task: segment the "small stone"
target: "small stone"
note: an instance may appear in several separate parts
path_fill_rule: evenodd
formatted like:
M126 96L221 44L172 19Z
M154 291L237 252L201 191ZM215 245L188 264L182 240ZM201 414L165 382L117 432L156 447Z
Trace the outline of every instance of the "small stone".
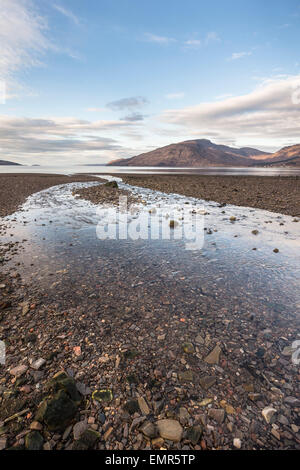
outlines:
M153 439L151 442L154 449L159 449L163 446L164 442L164 441L165 440L160 437Z
M205 363L206 362L209 364L218 364L219 362L219 357L221 353L222 352L220 347L217 344L215 347L205 359Z
M113 399L113 394L111 390L107 389L102 389L104 390L95 390L92 395L92 398L97 401L100 402L110 403Z
M139 397L138 400L138 404L141 411L143 415L148 415L150 412L149 408L144 398L143 397Z
M206 398L202 400L199 404L199 406L206 406L212 402L212 399L210 398Z
M212 376L205 376L201 378L200 379L200 383L201 387L205 390L207 390L211 387L216 383L216 377Z
M7 446L7 439L5 438L0 438L0 451L4 450Z
M140 410L139 405L137 400L130 400L125 404L124 409L126 411L131 415Z
M31 368L35 369L33 370L37 370L41 369L46 362L46 360L42 358L39 359L31 364Z
M289 396L284 399L285 403L289 404L291 406L299 406L300 404L300 400L295 397Z
M73 450L86 450L93 449L95 445L100 438L100 433L95 430L90 429L86 429L82 434L79 440L75 441L73 446Z
M143 434L151 439L156 437L157 433L156 427L155 426L152 422L148 421L145 421L142 425L140 429Z
M179 412L179 420L182 425L183 425L187 424L190 418L190 414L189 413L185 407L180 407Z
M28 367L26 365L22 364L20 365L19 365L10 370L10 374L16 377L16 378L20 377L26 373L28 369Z
M186 437L195 447L199 441L203 433L203 430L201 426L199 425L195 426L193 426L188 429L187 432Z
M203 345L205 342L202 336L201 335L197 335L196 339L195 340L196 343L199 344Z
M222 409L215 409L211 408L208 413L209 417L210 417L220 424L223 423L225 416L225 411Z
M298 433L299 429L299 426L293 424L292 423L291 428L294 433Z
M29 304L27 303L26 302L23 306L22 310L22 314L25 315L29 312L30 308Z
M233 444L235 448L240 449L241 449L242 442L241 441L239 438L234 438L233 440Z
M107 441L112 433L113 431L113 427L111 427L104 433L103 438L106 442Z
M276 430L277 429L272 428L271 432L274 437L279 440L281 439L280 433Z
M183 432L183 428L177 420L169 419L163 419L156 422L158 429L159 435L163 438L174 442L178 442L181 440Z
M25 448L28 450L42 450L43 448L43 438L41 434L37 431L33 431L31 432L25 436Z
M78 440L86 429L87 429L87 423L84 421L80 421L75 424L73 428L73 435L75 440Z
M185 370L187 371L179 372L178 375L180 382L193 382L194 378L193 372L190 370Z
M272 251L275 253L279 253L279 249L276 248Z
M195 351L194 347L192 343L187 342L182 345L183 351L187 354L193 354Z
M267 406L269 407L265 407L262 411L262 414L265 420L268 424L270 423L272 418L275 413L277 413L277 410L271 407L272 406Z
M33 421L30 425L30 429L33 430L41 431L43 428L42 424L41 423L37 421Z

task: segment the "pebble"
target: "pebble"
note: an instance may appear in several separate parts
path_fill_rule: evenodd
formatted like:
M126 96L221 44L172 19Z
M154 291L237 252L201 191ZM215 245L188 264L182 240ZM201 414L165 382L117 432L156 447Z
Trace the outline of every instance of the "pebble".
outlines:
M183 429L179 422L175 420L171 419L163 419L156 422L157 426L160 437L174 442L178 442L182 439Z

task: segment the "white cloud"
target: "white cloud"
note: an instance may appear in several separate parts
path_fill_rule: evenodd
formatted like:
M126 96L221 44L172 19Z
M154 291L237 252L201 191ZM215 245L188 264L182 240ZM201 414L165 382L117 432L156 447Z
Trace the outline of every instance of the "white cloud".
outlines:
M212 32L208 32L205 39L205 43L208 44L214 42L220 42L221 40L217 33L213 31Z
M47 26L45 19L39 16L30 0L0 0L0 78L4 80L8 80L12 78L13 74L23 68L39 65L39 60L42 53L52 47L46 36Z
M165 94L165 98L169 99L170 100L182 99L185 95L185 93L183 92L179 92L177 93L170 93L166 95Z
M197 48L201 47L202 43L202 41L197 39L192 39L185 41L184 44L186 47L193 48Z
M238 60L245 57L253 55L251 51L248 52L244 51L242 52L232 53L232 56L227 60Z
M67 160L79 159L78 160L95 156L99 158L103 157L107 160L123 156L126 149L120 143L110 136L110 133L116 131L118 132L131 130L136 123L129 120L109 121L102 120L94 121L81 120L73 117L55 118L23 118L4 116L0 116L0 159L9 160L15 160L19 162L29 162L42 163L43 155L47 164L49 164L49 157L54 162L63 158Z
M159 44L164 44L166 45L171 43L176 42L176 39L169 37L164 36L160 36L153 34L149 33L145 33L144 36L147 41Z
M295 104L297 100L293 99L298 92L300 97L300 75L281 78L276 78L265 80L252 92L244 95L227 98L220 101L206 102L190 107L174 110L166 110L161 117L163 122L184 127L190 132L196 131L200 135L210 135L214 133L224 138L237 139L242 139L248 144L253 141L266 142L272 146L276 145L280 146L289 143L300 143L300 105Z
M106 111L106 108L105 108L90 107L86 109L86 111L91 112L102 112Z
M114 111L125 110L130 110L139 108L144 106L148 104L148 99L142 96L136 96L134 97L124 98L111 102L106 105L107 107L108 108Z
M66 17L77 25L81 24L77 16L71 11L60 5L56 4L53 5L53 8Z

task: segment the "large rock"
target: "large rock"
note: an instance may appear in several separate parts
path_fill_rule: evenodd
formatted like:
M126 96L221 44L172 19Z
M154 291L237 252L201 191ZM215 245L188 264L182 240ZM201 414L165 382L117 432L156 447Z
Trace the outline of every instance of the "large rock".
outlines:
M47 426L50 431L54 431L63 430L67 427L74 418L76 414L77 410L77 406L70 398L64 390L59 390L54 396L53 398L45 399L41 404L37 412L35 419L40 422L44 422Z
M175 420L171 419L165 419L157 421L157 426L160 437L167 439L174 442L178 442L182 439L183 429L179 422Z
M89 450L93 449L97 442L100 438L100 433L96 431L91 429L88 429L84 431L79 440L75 441L74 445L73 446L73 450Z
M63 390L75 404L79 405L81 401L81 396L77 388L75 380L64 372L60 372L53 376L53 377L48 383L46 387L47 391L54 393L60 390Z

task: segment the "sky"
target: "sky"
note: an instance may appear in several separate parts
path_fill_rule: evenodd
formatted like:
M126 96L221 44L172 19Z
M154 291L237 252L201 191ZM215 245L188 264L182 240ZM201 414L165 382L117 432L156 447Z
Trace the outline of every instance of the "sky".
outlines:
M194 139L209 139L216 143L237 147L249 146L273 152L285 146L300 143L300 0L209 0L15 0L0 0L0 158L24 164L56 165L105 163L112 160L137 155L171 143Z

